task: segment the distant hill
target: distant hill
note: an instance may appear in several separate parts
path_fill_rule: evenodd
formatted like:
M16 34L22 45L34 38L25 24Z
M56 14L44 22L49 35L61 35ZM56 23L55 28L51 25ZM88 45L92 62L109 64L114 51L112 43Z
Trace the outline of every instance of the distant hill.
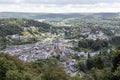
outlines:
M97 26L109 27L113 27L114 25L119 26L120 26L120 13L29 13L13 12L1 12L0 15L1 20L3 18L19 18L32 19L36 20L40 22L44 22L55 26L60 26L69 25L67 26L74 25L72 26L77 25L92 26L96 25Z
M3 19L0 19L0 35L2 35L6 36L6 35L21 34L24 30L26 28L35 27L39 29L39 31L44 31L42 32L46 31L50 31L49 30L51 26L52 25L50 25L46 23L40 22L33 20L29 19L25 19L11 18L7 18Z
M42 19L49 18L59 18L57 17L64 18L75 18L85 16L94 16L107 17L115 16L119 14L120 13L28 13L14 12L0 12L0 18L26 18L37 19L44 18Z
M44 18L42 19L49 18L58 18L56 17L67 18L78 17L82 14L76 13L65 14L61 14L47 13L26 13L12 12L1 12L0 14L0 18L26 18L37 19Z
M0 19L0 49L2 49L3 49L5 45L9 45L14 44L14 45L25 44L36 42L39 38L40 37L41 33L45 33L50 31L50 27L52 27L52 26L46 23L40 22L30 19L13 18L3 18L5 19ZM39 37L37 37L38 35ZM2 45L2 48L1 47Z

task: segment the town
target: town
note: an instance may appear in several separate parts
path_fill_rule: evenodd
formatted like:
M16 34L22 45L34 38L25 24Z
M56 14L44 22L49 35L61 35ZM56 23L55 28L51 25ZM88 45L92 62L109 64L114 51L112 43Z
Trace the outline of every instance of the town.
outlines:
M66 73L70 74L71 76L75 76L78 72L77 68L76 67L78 64L77 60L72 57L75 56L76 56L80 58L84 58L87 59L89 55L90 56L95 56L96 54L100 54L100 51L91 51L93 50L86 51L82 50L84 51L77 51L72 49L72 47L74 47L78 45L78 43L73 43L75 44L71 43L74 41L85 40L89 39L87 40L94 40L94 41L98 39L103 40L109 40L109 37L102 32L103 31L98 30L93 33L93 31L89 28L80 28L79 30L81 31L80 35L83 35L78 39L65 39L65 33L66 31L63 27L64 32L57 34L59 35L55 34L47 33L47 35L45 35L43 34L38 37L48 36L48 37L43 39L43 40L30 44L17 45L13 45L7 46L5 50L2 52L8 53L13 56L16 56L21 60L29 62L33 62L39 60L47 59L52 58L58 58L59 60L59 64L62 66L64 66ZM20 36L16 34L11 36L9 36L12 40L16 39L19 40ZM23 36L21 40L23 40L27 38L29 38L29 34L28 36ZM76 31L74 30L73 30L74 32ZM85 36L87 37L84 37Z

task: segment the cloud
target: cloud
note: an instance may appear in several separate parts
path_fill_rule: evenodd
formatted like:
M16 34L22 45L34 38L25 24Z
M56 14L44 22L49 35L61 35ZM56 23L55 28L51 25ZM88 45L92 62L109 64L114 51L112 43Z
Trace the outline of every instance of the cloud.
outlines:
M28 4L55 4L60 5L63 4L61 5L65 4L63 5L68 4L92 4L105 3L116 3L120 2L120 0L0 0L1 5L2 4L5 3L3 4L14 3L20 3L25 4L23 3Z
M91 4L104 3L109 3L120 2L120 0L24 0L23 2L27 3L31 3L34 4L32 3L39 4Z
M0 0L0 4L14 4L19 3L23 0Z
M73 13L88 12L120 12L120 0L0 0L0 12L30 12L45 13Z
M36 4L18 4L20 5L16 4L11 4L9 5L5 4L7 5L3 4L5 5L0 5L0 11L2 12L6 11L11 12L11 11L16 12L38 12L42 13L40 12L45 13L73 13L78 12L76 13L83 12L120 12L120 3L113 3L109 4L105 3L101 3L97 4L93 4L95 5L89 4L81 4L83 5L79 4L75 4L77 5L70 4L61 6L57 6L56 4L48 4L50 5L46 4L40 4L42 5Z

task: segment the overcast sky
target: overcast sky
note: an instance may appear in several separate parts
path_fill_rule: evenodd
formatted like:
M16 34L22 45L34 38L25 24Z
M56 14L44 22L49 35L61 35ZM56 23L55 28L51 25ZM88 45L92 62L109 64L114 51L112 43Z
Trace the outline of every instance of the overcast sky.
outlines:
M0 0L0 12L30 12L45 13L73 13L88 12L93 12L91 13L96 12L120 12L120 0Z

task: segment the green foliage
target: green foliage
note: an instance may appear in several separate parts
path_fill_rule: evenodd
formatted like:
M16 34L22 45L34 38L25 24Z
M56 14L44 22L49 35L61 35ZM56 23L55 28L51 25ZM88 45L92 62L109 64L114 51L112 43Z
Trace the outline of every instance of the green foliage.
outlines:
M118 49L115 54L114 56L113 65L113 71L115 71L120 64L120 49Z
M43 73L42 78L44 80L68 80L69 76L67 74L66 76L66 72L65 74L63 70L61 67L45 67L47 68L43 71L42 75Z
M85 80L85 79L81 77L78 75L77 75L73 77L69 80Z
M112 79L115 80L119 80L120 78L120 47L118 47L118 48L114 55L113 65L112 69L113 75Z
M87 70L91 70L93 68L95 61L93 58L88 58L86 62Z
M93 68L95 69L92 69L89 75L86 75L86 77L87 77L91 80L111 80L112 76L112 74L110 68L105 68L101 70L97 69Z
M120 67L119 65L113 74L113 79L115 80L119 80L120 78Z
M6 79L9 80L24 80L22 78L22 74L17 71L18 70L12 71L14 70L11 70L7 71L6 75Z
M40 31L48 31L50 28L52 26L46 23L40 22L34 20L26 19L21 19L13 18L9 18L7 19L0 19L0 33L1 37L3 35L7 36L6 35L21 34L23 32L24 28L34 27L32 26L37 27L38 27Z
M104 63L101 58L102 57L98 57L98 58L95 62L94 67L98 69L103 69L104 67Z
M85 76L83 77L88 77L85 79L96 80L120 80L120 49L119 47L113 55L113 52L107 53L106 52L104 49L103 52L97 56L96 55L95 59L92 57L91 56L88 60L89 63L89 59L97 60L92 64L93 66L92 68L87 62L88 65L87 66L91 68L89 71L89 68ZM112 66L111 64L112 62Z
M0 78L3 80L5 80L7 71L11 70L15 70L16 69L16 65L15 64L12 60L8 60L5 58L0 56Z
M85 62L79 62L78 65L78 70L81 71L86 72L86 66Z
M51 25L47 24L48 23L39 22L34 20L28 19L13 18L8 18L4 19L0 19L0 46L2 46L10 44L15 44L30 43L35 42L35 40L34 40L36 37L28 39L29 40L25 42L21 42L20 38L17 42L17 40L13 41L15 40L11 40L11 38L9 36L11 35L18 34L19 36L24 35L23 32L28 32L29 34L34 36L34 34L38 34L40 33L36 33L32 31L31 27L35 28L36 29L38 30L36 31L43 32L49 32L50 30Z
M93 41L95 40L82 40L78 42L78 47L87 49L91 49L96 51L99 50L104 47L108 47L108 42L106 40L102 40L96 39L98 40Z
M0 54L0 80L69 80L70 78L70 76L65 73L63 67L59 66L57 60L55 59L41 60L33 62L29 62L31 63L21 61L15 57L10 56L6 54Z
M113 37L111 41L112 44L116 46L119 46L120 44L120 37Z

